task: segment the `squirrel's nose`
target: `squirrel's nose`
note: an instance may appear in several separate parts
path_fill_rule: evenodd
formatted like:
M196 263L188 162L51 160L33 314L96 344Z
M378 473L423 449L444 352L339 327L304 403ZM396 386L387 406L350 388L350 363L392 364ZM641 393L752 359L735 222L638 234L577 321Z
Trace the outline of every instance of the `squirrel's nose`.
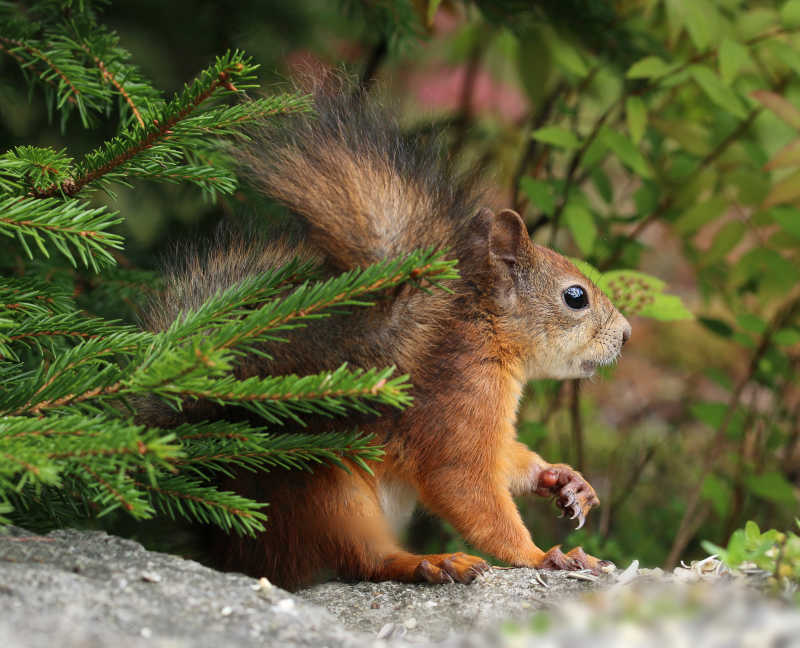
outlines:
M629 339L631 335L631 325L626 322L624 329L623 327L622 336L622 345L624 345Z

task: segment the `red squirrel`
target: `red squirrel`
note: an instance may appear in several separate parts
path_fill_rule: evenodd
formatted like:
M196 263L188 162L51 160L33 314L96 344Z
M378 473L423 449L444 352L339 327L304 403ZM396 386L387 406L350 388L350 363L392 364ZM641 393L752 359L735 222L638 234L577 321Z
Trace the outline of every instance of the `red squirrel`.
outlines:
M227 242L205 257L190 259L150 318L151 328L166 328L181 310L198 307L204 299L250 274L275 268L295 257L314 260L328 276L427 247L445 249L457 260L460 278L431 295L407 285L381 297L375 306L321 319L288 334L289 342L265 345L268 355L243 358L234 373L238 376L315 373L347 365L366 368L394 365L412 381L413 405L404 410L334 419L314 419L303 432L359 428L384 445L385 457L371 465L373 475L353 465L349 471L327 466L308 472L275 470L268 473L241 473L224 486L269 505L266 529L255 538L222 536L216 546L223 566L263 577L290 590L309 583L324 569L349 579L468 583L489 567L483 559L461 553L418 555L402 549L397 537L417 503L451 523L472 546L512 565L551 569L599 569L603 563L577 548L564 555L558 546L543 551L534 543L512 498L527 493L551 498L581 526L598 499L593 487L576 471L564 464L550 464L515 438L517 407L526 380L584 378L616 360L632 329L603 293L563 256L532 242L520 216L507 208L497 213L480 205L481 193L474 178L458 174L428 141L406 136L383 111L358 93L317 91L313 114L268 122L239 157L258 189L289 208L301 224L299 236L279 235L263 245L242 240Z

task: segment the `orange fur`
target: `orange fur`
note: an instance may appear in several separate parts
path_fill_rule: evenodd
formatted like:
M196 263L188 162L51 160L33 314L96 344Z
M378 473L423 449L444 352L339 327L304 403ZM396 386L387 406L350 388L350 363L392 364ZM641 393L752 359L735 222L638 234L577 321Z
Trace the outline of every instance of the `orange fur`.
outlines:
M288 344L264 344L265 355L241 359L236 376L321 372L347 364L363 368L394 365L412 378L414 405L402 412L384 411L382 417L357 415L344 419L312 419L307 429L323 431L360 428L385 446L384 461L371 464L372 476L357 468L315 467L313 474L278 470L267 474L242 472L224 486L269 504L267 529L256 538L218 537L217 556L226 567L266 577L285 587L298 587L328 570L353 579L468 582L487 566L481 559L461 554L412 555L401 548L393 528L417 497L425 507L448 521L476 548L511 564L569 569L599 566L597 560L578 551L563 555L557 547L545 552L535 545L511 497L528 493L551 497L581 521L598 499L584 478L567 466L549 464L516 440L515 426L519 399L526 379L588 376L616 358L631 329L607 298L563 256L531 243L521 218L511 211L476 210L480 194L421 145L407 139L378 113L356 101L318 97L317 116L266 130L242 156L260 188L292 209L305 228L299 242L280 237L263 246L234 240L187 264L160 305L153 308L150 327L166 328L182 309L196 307L207 297L247 275L278 266L294 254L317 261L324 276L424 247L449 248L462 276L431 296L407 286L379 298L376 307L336 315L287 332ZM204 403L186 403L183 414L189 421L228 415ZM588 298L587 308L571 308L565 302L565 289L580 285ZM155 407L143 417L162 426L177 423Z

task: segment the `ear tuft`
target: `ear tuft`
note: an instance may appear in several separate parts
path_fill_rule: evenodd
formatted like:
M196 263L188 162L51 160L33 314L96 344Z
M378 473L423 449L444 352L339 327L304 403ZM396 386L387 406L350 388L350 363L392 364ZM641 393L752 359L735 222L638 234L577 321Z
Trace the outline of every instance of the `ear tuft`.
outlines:
M494 218L491 230L490 251L498 258L508 263L516 263L524 246L529 240L527 229L518 213L510 209L504 209Z

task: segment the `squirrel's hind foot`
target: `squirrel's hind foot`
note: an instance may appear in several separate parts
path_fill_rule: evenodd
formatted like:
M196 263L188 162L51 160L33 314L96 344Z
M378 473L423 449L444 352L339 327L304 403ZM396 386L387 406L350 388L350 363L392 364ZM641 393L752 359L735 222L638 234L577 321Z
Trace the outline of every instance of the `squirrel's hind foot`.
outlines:
M488 563L480 558L462 553L419 555L402 552L388 557L384 560L383 568L374 580L395 580L409 582L425 582L437 584L458 583L469 584L478 576L489 571L490 567Z

